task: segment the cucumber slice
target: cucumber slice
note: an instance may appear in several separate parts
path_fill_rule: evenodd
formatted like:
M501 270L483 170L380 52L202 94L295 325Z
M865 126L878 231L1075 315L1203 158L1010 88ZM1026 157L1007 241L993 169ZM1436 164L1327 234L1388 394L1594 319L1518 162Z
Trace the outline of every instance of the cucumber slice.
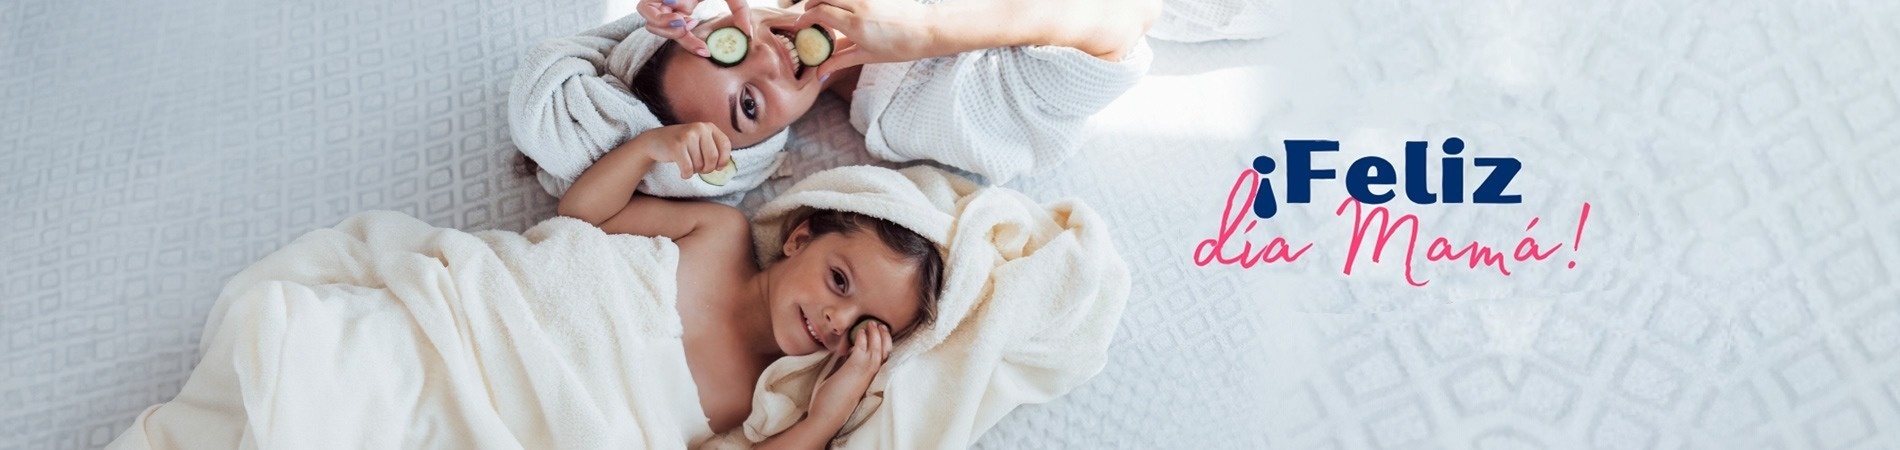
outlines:
M812 27L798 31L795 36L794 45L800 63L809 67L816 67L825 62L833 53L833 40L829 33L819 25L813 25Z
M747 55L749 47L749 40L739 28L730 26L716 29L707 36L706 41L710 54L709 58L718 65L725 67L732 67L742 62Z
M848 346L855 346L855 336L857 335L858 331L874 323L881 323L881 321L874 319L865 319L860 321L852 327L847 337Z
M737 173L736 166L736 160L728 162L725 166L711 173L699 174L698 176L702 181L715 186L723 186L729 182Z

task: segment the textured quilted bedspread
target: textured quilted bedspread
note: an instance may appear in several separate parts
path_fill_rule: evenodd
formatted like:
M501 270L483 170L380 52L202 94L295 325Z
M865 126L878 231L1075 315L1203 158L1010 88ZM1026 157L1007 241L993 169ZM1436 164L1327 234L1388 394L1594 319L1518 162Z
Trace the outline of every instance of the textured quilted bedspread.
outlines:
M1094 122L1084 149L1061 168L1010 183L1035 198L1080 197L1103 214L1134 274L1133 291L1105 371L1067 397L1017 410L982 439L986 448L1889 448L1900 439L1900 208L1900 6L1890 2L1659 1L1535 2L1356 0L1287 3L1282 33L1263 42L1156 43L1153 73ZM552 214L552 201L514 170L504 118L505 89L520 52L536 40L599 24L627 6L593 1L27 1L0 2L0 439L0 449L97 448L125 429L141 408L173 398L193 366L204 318L226 278L295 237L363 210L393 208L442 227L522 229ZM1469 144L1465 156L1509 156L1524 164L1512 187L1522 204L1392 207L1419 216L1422 232L1509 250L1528 234L1563 247L1560 259L1512 266L1512 276L1446 264L1419 264L1426 287L1410 287L1398 264L1361 264L1342 274L1350 225L1332 209L1346 195L1339 183L1316 183L1311 204L1281 204L1279 215L1246 236L1258 246L1275 236L1318 243L1296 263L1196 266L1195 244L1216 235L1229 190L1256 155L1280 156L1284 139L1338 139L1343 150L1325 160L1343 171L1348 157L1375 155L1400 162L1406 140L1440 142L1455 135ZM788 172L803 173L865 156L839 102L829 98L796 127ZM790 184L782 178L752 194L752 205ZM1582 234L1575 231L1585 202L1592 208Z

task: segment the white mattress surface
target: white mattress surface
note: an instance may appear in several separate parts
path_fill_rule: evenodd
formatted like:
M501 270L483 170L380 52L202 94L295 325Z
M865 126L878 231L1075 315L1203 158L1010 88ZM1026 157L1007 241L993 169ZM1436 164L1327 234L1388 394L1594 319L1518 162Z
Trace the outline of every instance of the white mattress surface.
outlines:
M1153 74L1095 121L1083 151L1062 168L1008 184L1039 198L1080 197L1106 216L1135 277L1132 296L1106 370L1066 398L1017 410L982 439L985 448L1895 448L1900 436L1900 151L1900 6L1890 2L1523 2L1360 0L1285 4L1281 33L1263 42L1157 43ZM429 2L404 0L88 2L0 2L0 450L98 448L125 429L137 411L175 395L191 369L204 316L226 277L299 235L365 209L393 209L445 227L522 229L552 214L553 203L529 179L512 175L514 157L504 121L505 89L520 52L535 41L598 24L626 5L573 0ZM1539 239L1570 244L1581 204L1594 208L1573 261L1515 265L1512 277L1440 264L1417 269L1432 284L1408 288L1392 263L1340 273L1349 225L1330 210L1346 194L1337 184L1318 185L1311 205L1286 205L1252 237L1285 236L1319 242L1299 263L1246 268L1193 265L1194 244L1215 234L1228 188L1255 155L1276 155L1285 139L1340 139L1335 165L1365 154L1400 160L1402 141L1468 141L1467 155L1516 157L1525 165L1512 188L1522 205L1392 206L1419 215L1425 232L1510 248L1536 215ZM828 98L796 126L789 172L804 173L866 158L840 102ZM789 178L772 181L745 201L753 205L789 185Z

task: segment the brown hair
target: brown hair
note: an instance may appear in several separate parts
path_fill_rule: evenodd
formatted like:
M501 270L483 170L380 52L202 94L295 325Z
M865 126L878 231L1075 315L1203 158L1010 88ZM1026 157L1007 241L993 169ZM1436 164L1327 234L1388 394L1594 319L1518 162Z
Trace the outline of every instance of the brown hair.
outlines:
M673 55L680 47L677 42L669 39L664 42L633 76L627 83L630 94L637 100L644 104L663 126L677 125L679 121L672 105L666 97L662 78ZM517 153L517 174L530 177L536 176L539 169L539 165L524 153Z
M935 320L938 300L944 283L944 261L935 244L912 230L883 219L852 212L808 208L787 218L782 229L787 237L801 224L806 225L812 239L831 233L847 234L867 230L874 231L880 241L899 255L917 264L918 271L917 286L920 302L917 319L900 334L892 336L894 341L901 340L920 328Z

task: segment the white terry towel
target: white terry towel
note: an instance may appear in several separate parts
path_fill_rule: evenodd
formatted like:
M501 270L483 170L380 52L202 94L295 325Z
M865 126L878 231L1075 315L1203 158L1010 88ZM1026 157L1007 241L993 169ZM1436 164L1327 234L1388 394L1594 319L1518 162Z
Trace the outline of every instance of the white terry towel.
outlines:
M1019 405L1046 402L1069 391L1100 371L1128 295L1130 279L1126 265L1114 248L1101 217L1076 199L1039 204L1020 193L1006 188L984 188L937 168L919 166L898 170L856 165L814 174L761 208L754 220L755 243L763 262L780 259L781 221L793 212L810 207L857 212L895 222L939 244L945 256L945 283L936 320L899 343L833 445L842 448L964 448ZM744 426L709 443L717 447L744 447L788 428L800 418L829 355L822 353L781 359L767 368L755 391L753 409Z
M510 132L517 147L541 167L537 179L546 191L558 198L597 159L636 134L664 125L644 104L632 96L627 83L666 40L645 30L645 20L636 13L579 34L544 41L525 56L511 83L508 108ZM739 173L721 187L694 178L680 179L675 163L656 163L637 190L660 197L727 197L735 203L737 196L763 183L775 171L788 134L782 131L762 143L730 153ZM692 16L703 19L729 11L723 1L701 1Z
M1087 121L1135 85L1147 72L1154 56L1145 39L1120 61L1109 62L1073 48L1056 46L1029 46L993 48L910 62L864 65L850 107L850 124L865 136L866 149L877 158L892 161L932 160L980 175L995 185L1055 167L1079 149Z
M394 212L369 212L306 235L236 275L211 311L199 348L203 358L175 400L148 408L107 448L220 449L444 448L449 449L554 449L686 448L712 437L687 366L675 302L678 248L668 239L606 234L583 221L556 216L521 234L498 231L468 233L434 227Z

